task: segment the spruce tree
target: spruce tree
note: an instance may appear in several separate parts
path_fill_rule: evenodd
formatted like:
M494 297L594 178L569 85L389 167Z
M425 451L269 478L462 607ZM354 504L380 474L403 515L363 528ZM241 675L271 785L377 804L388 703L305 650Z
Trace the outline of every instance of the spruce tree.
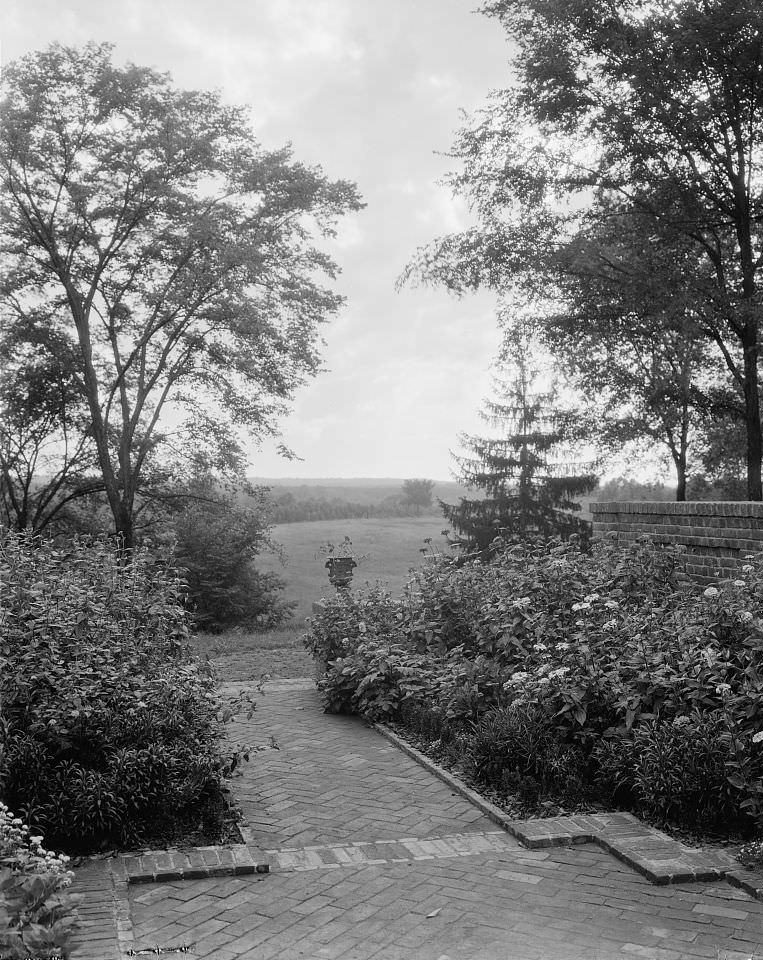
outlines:
M518 334L513 340L511 362L502 369L509 375L496 378L496 399L487 400L480 417L492 426L501 428L501 437L487 438L463 435L462 442L472 455L455 457L461 473L460 479L467 487L486 491L484 499L462 498L456 506L440 502L444 514L467 549L487 551L495 537L532 539L590 533L590 524L574 514L581 509L577 498L594 488L596 478L591 472L576 473L573 465L554 459L565 443L570 416L557 407L557 393L555 387L541 388L539 368L532 361L526 338Z

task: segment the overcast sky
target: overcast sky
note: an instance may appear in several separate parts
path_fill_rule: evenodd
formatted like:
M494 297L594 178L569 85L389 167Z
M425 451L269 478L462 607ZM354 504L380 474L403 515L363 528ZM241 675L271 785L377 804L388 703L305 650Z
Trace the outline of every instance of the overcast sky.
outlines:
M73 0L2 0L0 18L3 63L54 41L76 45L92 40L116 43L115 58L170 71L179 87L220 89L229 101L253 106L257 137L268 148L292 141L296 159L322 165L329 176L356 180L368 207L344 226L333 251L343 269L338 288L348 298L343 313L325 329L327 371L300 391L290 417L282 423L284 440L304 461L286 462L269 447L252 451L252 473L267 477L449 477L459 431L480 431L477 410L490 388L489 366L499 349L492 297L483 294L458 301L435 289L395 291L395 280L418 245L469 223L468 213L437 181L454 163L436 152L448 151L461 120L459 110L477 110L490 89L505 85L510 50L498 25L473 11L476 0Z

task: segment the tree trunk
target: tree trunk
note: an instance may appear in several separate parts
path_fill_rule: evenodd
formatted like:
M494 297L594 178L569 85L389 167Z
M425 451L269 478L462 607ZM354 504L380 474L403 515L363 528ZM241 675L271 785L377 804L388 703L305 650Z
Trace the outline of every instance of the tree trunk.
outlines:
M115 530L119 543L120 553L127 557L135 546L135 534L132 510L121 504L120 510L115 515Z
M750 501L763 501L763 486L761 482L761 459L763 455L763 437L761 431L761 426L758 379L758 357L757 332L753 323L748 323L744 339L744 388L747 438L747 496Z
M677 480L676 495L676 502L682 502L686 501L686 485L687 481L686 472L686 460L684 455L676 465Z

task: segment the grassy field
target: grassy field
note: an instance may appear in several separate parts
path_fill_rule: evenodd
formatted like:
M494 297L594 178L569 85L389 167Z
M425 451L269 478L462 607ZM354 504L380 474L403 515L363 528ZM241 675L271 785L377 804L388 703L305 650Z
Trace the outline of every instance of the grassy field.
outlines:
M221 679L236 680L258 679L265 674L275 677L311 676L313 672L312 661L300 643L305 619L311 615L313 602L333 593L322 558L315 557L321 545L327 541L336 543L349 535L356 553L369 556L355 570L353 589L357 590L368 584L383 583L394 592L399 591L412 568L421 564L425 538L432 537L432 547L440 548L445 544L440 534L445 525L443 518L429 516L416 518L364 519L306 522L280 525L274 529L274 539L283 546L286 560L285 567L273 555L259 558L258 567L277 572L285 581L284 599L297 602L293 619L284 627L265 633L256 633L235 629L219 635L201 634L194 642L198 653L211 659Z

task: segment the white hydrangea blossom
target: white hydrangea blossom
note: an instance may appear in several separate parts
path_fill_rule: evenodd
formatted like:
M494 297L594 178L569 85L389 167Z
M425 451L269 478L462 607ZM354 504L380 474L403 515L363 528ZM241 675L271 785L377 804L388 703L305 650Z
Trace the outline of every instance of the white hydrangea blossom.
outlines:
M529 675L527 672L521 671L517 671L504 683L503 688L505 690L522 683L528 679Z
M704 590L703 594L706 598L711 599L715 598L715 597L719 596L719 590L713 587L709 587Z
M21 818L15 817L6 805L0 802L0 866L7 866L14 870L26 873L36 873L53 874L59 878L62 886L69 886L75 874L67 867L70 858L64 854L58 854L48 851L42 846L43 838L37 835L30 835L30 831Z

